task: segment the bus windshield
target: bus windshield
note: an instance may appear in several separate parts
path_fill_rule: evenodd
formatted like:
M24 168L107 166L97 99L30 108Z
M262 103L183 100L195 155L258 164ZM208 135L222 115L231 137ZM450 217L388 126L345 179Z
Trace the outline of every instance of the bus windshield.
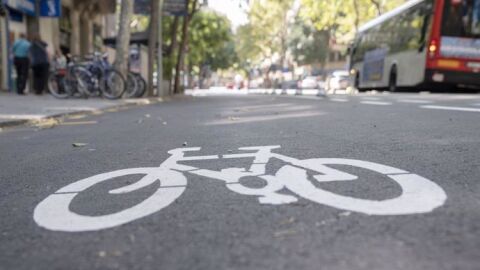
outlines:
M456 37L465 38L480 38L480 0L445 0L443 19L442 36Z

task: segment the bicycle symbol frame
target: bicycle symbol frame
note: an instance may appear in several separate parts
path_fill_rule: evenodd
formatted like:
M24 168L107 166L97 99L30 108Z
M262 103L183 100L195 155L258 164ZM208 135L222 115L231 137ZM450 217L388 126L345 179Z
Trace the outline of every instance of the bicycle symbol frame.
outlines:
M184 174L198 175L222 181L228 189L238 194L257 197L260 203L278 205L297 202L299 197L321 204L340 209L371 215L402 215L428 213L443 205L448 197L439 185L421 176L393 167L366 161L336 158L317 158L302 160L271 152L281 146L259 146L238 148L247 153L203 156L185 156L185 153L198 151L202 148L177 148L169 151L170 156L158 167L124 169L96 175L65 186L49 196L37 205L34 211L34 219L39 226L55 231L76 232L102 230L122 225L153 214L168 206L181 196L187 186L187 179ZM110 194L125 194L149 186L158 181L158 189L149 197L135 206L115 213L99 216L88 216L75 213L70 210L70 204L76 196L97 184L128 175L144 175L139 181L120 188L109 191ZM397 183L402 189L402 194L395 198L383 200L371 200L356 198L334 193L317 187L308 177L307 170L318 172L313 178L317 182L355 181L359 177L327 166L329 165L346 165L369 170L386 176ZM229 168L218 171L203 169L178 163L183 162L203 160L234 159L255 158L250 168ZM258 188L253 188L242 185L239 180L244 177L258 177L264 180L265 186ZM270 160L276 158L288 164L279 169L274 175L266 175L266 167ZM292 194L280 192L285 189L289 190Z

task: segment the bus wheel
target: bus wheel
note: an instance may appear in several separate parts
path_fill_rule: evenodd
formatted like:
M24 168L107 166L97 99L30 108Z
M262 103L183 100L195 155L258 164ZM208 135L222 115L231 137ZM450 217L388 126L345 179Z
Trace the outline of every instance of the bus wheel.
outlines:
M397 83L397 73L396 66L393 66L391 72L390 71L389 81L389 85L388 87L390 92L396 92L398 90Z

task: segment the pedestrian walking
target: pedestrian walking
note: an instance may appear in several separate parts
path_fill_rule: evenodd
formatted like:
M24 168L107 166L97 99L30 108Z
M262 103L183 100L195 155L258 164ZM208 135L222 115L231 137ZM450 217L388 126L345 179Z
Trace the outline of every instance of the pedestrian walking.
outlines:
M40 35L36 34L32 36L30 51L30 57L31 65L33 72L33 87L36 95L41 95L45 90L47 85L49 73L49 58L47 50L47 43L41 40Z
M25 90L28 77L29 66L30 62L28 57L31 44L27 39L25 34L21 33L19 37L14 43L12 49L13 54L14 58L14 64L16 71L17 76L16 81L16 90L19 95L24 95Z

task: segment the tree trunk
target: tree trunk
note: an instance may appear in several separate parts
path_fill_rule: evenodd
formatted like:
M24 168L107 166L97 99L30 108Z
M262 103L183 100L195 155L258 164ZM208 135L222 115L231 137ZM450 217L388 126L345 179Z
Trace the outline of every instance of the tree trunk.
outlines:
M183 71L183 65L185 57L186 50L188 42L189 35L188 34L188 27L191 19L194 15L196 11L197 7L197 4L198 0L193 0L192 8L191 12L187 12L187 14L184 18L183 24L182 27L182 39L180 44L179 51L177 59L175 76L174 93L180 93L180 73L182 69ZM187 7L191 5L190 4L192 0L187 0Z
M158 39L157 64L157 92L158 96L162 97L166 95L166 92L163 86L163 31L162 20L163 0L153 0L159 2L158 5L158 33L157 31Z
M153 82L154 76L155 52L157 40L157 35L158 31L157 26L158 28L159 1L151 1L151 13L149 25L149 36L148 59L148 87L147 96L154 96L154 87ZM160 85L157 80L157 86Z
M178 29L180 16L175 16L171 31L171 40L172 42L170 46L171 46L170 57L171 63L174 63L178 45L178 32L177 34ZM168 72L171 72L170 81L170 88L169 95L172 95L174 91L174 81L175 75L172 69Z
M116 56L114 64L114 67L121 72L125 79L128 71L129 48L130 38L130 23L131 17L133 13L133 0L121 0L121 8L118 29L118 34L116 42Z
M377 16L379 16L383 14L382 3L381 5L380 1L376 0L370 0L370 1L375 7L377 12Z
M355 33L355 35L358 31L359 26L360 14L359 8L357 0L352 0L353 2L354 11L355 17L354 21Z

